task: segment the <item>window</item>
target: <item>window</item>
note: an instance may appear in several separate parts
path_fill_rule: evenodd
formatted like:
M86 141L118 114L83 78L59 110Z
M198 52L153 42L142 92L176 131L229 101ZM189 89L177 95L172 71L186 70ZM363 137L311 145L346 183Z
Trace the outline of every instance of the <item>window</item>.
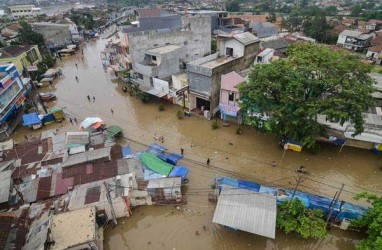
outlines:
M226 56L229 56L233 57L233 48L226 47Z
M228 99L230 101L234 101L234 96L235 96L234 92L229 92Z

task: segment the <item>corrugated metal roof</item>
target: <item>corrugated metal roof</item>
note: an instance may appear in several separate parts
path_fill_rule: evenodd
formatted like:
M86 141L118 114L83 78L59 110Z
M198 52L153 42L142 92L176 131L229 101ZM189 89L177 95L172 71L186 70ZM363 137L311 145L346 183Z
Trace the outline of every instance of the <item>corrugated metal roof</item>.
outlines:
M22 193L23 198L26 203L31 203L36 201L38 188L39 182L39 178L35 179L33 179L33 180L22 183L18 186L18 190Z
M244 231L274 239L275 238L276 216L276 197L261 194L243 189L232 188L230 189L224 188L220 194L212 222Z
M147 188L148 189L164 188L179 187L181 186L181 178L179 177L173 177L171 178L165 178L153 179L149 180Z
M1 172L0 173L0 203L8 202L9 198L11 183L11 177L13 170L9 170Z
M69 155L63 165L63 168L83 163L90 162L100 159L105 158L109 158L110 160L111 147L106 147L108 148L102 148L94 150L90 150L85 152L73 155Z
M234 35L233 37L241 43L245 45L246 45L259 41L258 37L257 37L252 34L248 32L244 32L244 33Z
M46 177L40 178L39 184L38 185L37 200L48 198L50 197L50 193L52 184L52 177L50 176L51 177Z
M66 135L66 144L70 146L71 145L85 145L89 144L90 140L89 139L89 132L87 131L83 132L67 132Z

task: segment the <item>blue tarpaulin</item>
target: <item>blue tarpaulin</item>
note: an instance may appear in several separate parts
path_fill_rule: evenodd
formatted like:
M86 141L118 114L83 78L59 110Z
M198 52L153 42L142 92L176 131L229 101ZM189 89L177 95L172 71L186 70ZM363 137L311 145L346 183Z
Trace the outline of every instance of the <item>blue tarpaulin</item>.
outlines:
M164 153L164 152L168 149L163 146L159 145L155 143L153 143L149 145L146 151L151 153L155 155L156 156L157 156Z
M44 115L44 118L43 116L42 122L45 124L51 123L55 121L53 114L49 113L51 114Z
M182 155L176 154L177 153L172 153L168 155L166 161L168 163L173 164L171 165L176 165L178 161L182 158Z
M25 126L29 126L33 125L40 124L42 123L38 116L36 112L32 112L34 113L31 113L23 115L23 125Z
M175 166L171 173L170 172L169 177L181 177L181 181L184 182L189 171L186 167L182 166Z
M167 177L165 176L164 176L151 170L146 167L143 167L144 176L144 180L146 180L157 179Z
M295 190L289 189L280 189L272 187L263 186L257 183L247 181L239 180L227 177L220 177L216 178L217 184L222 188L228 186L232 188L240 188L250 190L256 192L256 188L259 193L264 193L269 194L276 195L278 205L285 201L290 200ZM347 219L354 219L362 217L366 212L368 208L363 206L359 206L342 201L339 201L332 205L333 209L332 217L340 220L341 221L346 218ZM319 209L328 215L330 205L332 201L332 198L317 195L309 194L298 191L296 191L293 199L299 199L304 205L306 207L310 209Z
M122 154L123 158L125 158L133 155L134 154L130 146L128 145L124 147L122 147Z

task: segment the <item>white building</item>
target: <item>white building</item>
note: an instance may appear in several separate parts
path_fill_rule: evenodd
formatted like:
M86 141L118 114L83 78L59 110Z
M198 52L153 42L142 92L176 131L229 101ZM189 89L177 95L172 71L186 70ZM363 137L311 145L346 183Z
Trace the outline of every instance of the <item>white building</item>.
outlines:
M265 63L270 63L275 51L274 49L268 48L264 50L257 55L254 63L256 64Z
M370 43L373 37L372 35L363 33L358 31L348 30L344 30L344 31L340 33L338 39L337 44L341 45L344 48L356 51L362 50L362 49L367 47L370 46Z
M16 19L24 17L26 18L30 18L35 17L38 15L42 15L42 9L40 8L36 8L35 5L15 5L13 6L9 6L9 7L12 17Z

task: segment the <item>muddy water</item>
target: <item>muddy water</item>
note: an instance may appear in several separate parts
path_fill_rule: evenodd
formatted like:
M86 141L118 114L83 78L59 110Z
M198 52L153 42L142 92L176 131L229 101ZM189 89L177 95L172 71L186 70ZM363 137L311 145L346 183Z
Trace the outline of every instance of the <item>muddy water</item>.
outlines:
M246 127L242 135L235 134L236 124L211 131L211 122L194 116L179 121L175 114L180 107L166 104L163 112L158 111L159 100L145 104L121 91L121 85L112 73L104 70L101 65L100 52L104 47L105 40L83 44L84 57L82 61L81 51L71 57L63 58L58 64L63 70L63 76L56 80L53 87L49 87L41 91L55 93L59 100L48 105L65 106L68 114L80 120L90 116L100 116L108 125L115 124L121 126L129 139L147 144L154 142L153 133L164 136L164 144L170 151L179 153L180 148L184 148L185 158L181 163L190 168L187 205L180 211L167 207L155 207L139 208L130 219L122 220L116 228L106 230L105 245L107 249L247 249L267 249L350 249L354 248L353 239L361 237L352 233L335 230L331 231L325 239L320 241L304 241L293 235L286 235L277 231L277 240L270 240L257 236L220 227L211 223L214 205L208 203L207 196L210 189L210 181L214 176L223 174L227 171L236 173L238 177L270 184L291 187L295 186L295 170L297 165L304 165L310 173L300 186L301 190L332 197L344 182L345 187L340 198L353 202L352 196L362 190L369 190L381 194L382 182L382 173L379 169L380 160L369 151L352 148L345 148L339 153L340 147L323 144L318 155L312 155L306 152L298 153L288 152L283 156L283 151L278 150L276 139L270 135L257 132ZM61 124L50 125L45 129L57 129L61 132L77 130L80 125L66 121ZM33 132L27 129L19 129L15 136L16 140L21 140L24 133L40 133L41 131ZM135 150L144 149L143 145L129 141ZM212 159L209 168L204 164L207 158ZM94 102L87 99L87 94L96 98ZM277 167L270 166L273 160L277 162ZM196 230L200 231L200 236L195 235ZM79 77L79 82L75 81L75 76ZM204 225L208 230L202 230Z

